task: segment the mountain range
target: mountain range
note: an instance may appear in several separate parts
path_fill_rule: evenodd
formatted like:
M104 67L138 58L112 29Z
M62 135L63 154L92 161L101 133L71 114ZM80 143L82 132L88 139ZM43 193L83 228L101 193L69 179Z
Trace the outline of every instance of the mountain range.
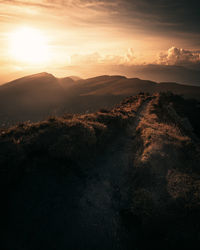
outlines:
M161 92L171 91L175 94L180 94L187 98L194 98L200 101L200 87L183 85L172 82L165 82L157 83L152 81L137 79L139 78L127 78L123 76L113 75L112 76L106 75L85 79L74 77L57 78L51 74L50 74L44 72L28 76L6 83L0 86L0 123L1 127L6 127L13 124L27 120L34 121L38 121L43 119L48 116L56 115L60 115L64 113L87 113L96 111L100 108L110 108L126 97L138 94L140 92L147 92L151 94Z

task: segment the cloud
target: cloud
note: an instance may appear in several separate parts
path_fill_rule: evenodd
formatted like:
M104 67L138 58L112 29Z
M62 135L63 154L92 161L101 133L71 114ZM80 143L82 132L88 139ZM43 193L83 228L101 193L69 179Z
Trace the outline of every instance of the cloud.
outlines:
M129 48L128 51L128 52L125 56L125 61L130 64L134 63L136 58L134 54L134 52L133 48Z
M135 57L133 48L129 48L127 52L123 55L109 55L111 54L105 55L101 55L98 53L97 52L89 54L76 54L72 55L70 61L72 66L73 65L95 65L99 64L110 65L131 65L135 63L136 63L136 57Z
M85 65L98 64L100 62L101 58L100 54L96 52L95 53L80 55L82 54L75 54L71 56L70 61L72 65Z
M0 2L12 5L23 5L47 8L52 8L65 9L68 15L72 10L81 11L83 15L85 11L93 10L96 13L103 13L107 18L106 22L112 21L118 25L137 27L140 29L145 29L147 32L151 26L151 30L162 32L164 27L164 32L174 31L179 32L200 33L199 29L200 19L199 11L200 7L200 2L197 0L164 0L124 0L56 0L3 0ZM90 15L88 15L88 19L90 22ZM109 13L108 17L105 13Z
M186 50L181 48L171 47L168 51L159 55L159 59L158 63L166 65L185 65L189 64L200 63L200 55L199 51L194 51Z
M184 48L171 47L165 52L160 53L158 57L158 60L156 62L156 54L155 57L150 62L146 63L145 63L139 55L135 56L134 50L133 48L129 48L124 54L119 55L109 54L103 55L97 52L88 54L75 54L71 56L71 65L105 65L110 66L115 65L128 66L145 65L149 63L153 64L162 65L175 65L179 66L200 65L200 51L198 50L194 50L194 51L183 49Z
M37 1L29 0L30 1L24 0L2 0L1 2L2 4L6 4L20 6L31 6L36 7L47 8L51 8L55 7L55 5L50 3L49 1L35 0ZM52 3L54 2L56 1L52 1Z
M33 6L37 7L46 8L61 8L65 7L67 8L71 7L76 8L76 7L82 9L82 8L101 9L108 9L111 7L117 6L117 1L111 0L107 1L101 0L2 0L1 3L13 5Z
M140 29L144 29L148 32L150 26L152 31L165 32L174 32L180 33L185 32L192 33L196 33L200 34L199 28L200 20L199 10L200 8L200 2L197 0L175 0L139 0L106 0L76 0L72 2L76 4L77 7L88 8L106 12L108 11L110 14L110 19L114 20L114 22L123 26L129 26L136 27ZM70 2L68 1L61 1L64 2Z

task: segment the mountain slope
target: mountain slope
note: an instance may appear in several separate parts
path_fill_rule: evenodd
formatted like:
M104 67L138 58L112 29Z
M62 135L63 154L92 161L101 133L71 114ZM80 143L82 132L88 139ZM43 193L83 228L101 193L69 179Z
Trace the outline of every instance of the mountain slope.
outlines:
M76 86L77 90L80 86L81 92L80 90L81 95L112 95L125 96L138 94L140 92L145 92L154 93L171 91L175 94L183 95L187 98L193 98L200 99L200 89L199 87L183 85L177 83L169 82L156 83L156 82L146 80L142 80L137 78L127 78L119 76L105 76L102 78L100 77L88 79L82 82L82 84Z
M187 98L194 98L200 100L200 87L186 86L175 83L159 83L145 80L141 80L137 78L128 78L121 76L110 76L106 75L83 80L78 80L74 81L71 77L61 78L57 78L50 74L46 73L41 73L18 79L9 83L0 86L0 125L5 127L19 122L28 120L33 121L38 121L43 119L49 115L55 114L60 115L66 112L73 113L95 112L100 108L111 108L126 97L131 95L135 95L141 92L147 92L151 94L161 92L171 91L176 94L180 94Z
M55 110L62 105L63 99L65 96L63 92L66 91L67 87L74 82L71 78L63 79L56 79L53 75L46 73L41 73L33 75L24 77L0 86L0 99L1 115L0 119L2 123L10 122L12 125L12 121L36 120L40 119L44 119L44 117L51 113Z
M8 226L2 238L2 248L11 249L37 249L38 247L52 249L147 249L152 248L161 249L195 249L195 244L199 241L200 215L200 173L199 169L200 155L200 145L199 122L196 118L200 113L198 103L185 100L181 97L168 93L151 95L143 94L128 98L109 111L104 109L92 114L78 115L66 115L62 117L57 117L35 124L25 123L6 130L2 130L0 136L0 156L2 197L9 198L9 210L5 206L4 219Z

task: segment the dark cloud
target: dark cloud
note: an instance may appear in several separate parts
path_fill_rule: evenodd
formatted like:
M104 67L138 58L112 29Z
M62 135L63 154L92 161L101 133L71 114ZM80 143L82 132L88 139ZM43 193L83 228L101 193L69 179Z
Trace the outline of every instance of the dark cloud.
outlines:
M66 6L75 6L83 8L90 8L98 10L110 11L110 18L118 23L120 22L128 25L139 26L151 26L152 30L156 30L161 31L165 31L187 32L191 33L192 32L200 34L200 16L199 12L200 8L200 0L134 0L70 0L47 0L43 2L54 4L60 4Z
M200 22L200 17L199 13L200 7L200 1L196 0L160 0L124 0L122 1L118 1L118 15L121 16L121 20L133 25L139 25L149 27L151 27L151 31L156 30L161 32L165 32L174 31L181 33L181 32L196 33L200 34L200 28L199 30Z
M34 1L20 0L2 0L1 3L6 3L22 5L36 6L44 8L70 8L70 7L82 9L84 12L84 9L92 9L96 11L103 11L110 14L107 18L107 23L111 20L118 25L125 25L136 28L149 30L149 26L152 33L153 31L166 32L171 32L169 31L180 33L195 33L200 35L200 16L199 12L200 8L200 1L198 0L136 0L38 0ZM102 23L106 21L102 19ZM90 20L89 16L87 20Z

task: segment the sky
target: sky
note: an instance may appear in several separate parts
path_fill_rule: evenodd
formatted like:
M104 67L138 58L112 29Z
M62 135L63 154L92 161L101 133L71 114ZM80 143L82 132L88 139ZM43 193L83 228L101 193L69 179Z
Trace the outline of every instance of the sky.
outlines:
M30 0L0 0L0 83L7 81L26 74L46 71L61 76L74 73L84 77L94 74L95 69L99 67L104 68L106 73L114 66L126 68L132 66L155 64L156 65L177 65L194 67L198 68L200 64L200 1L196 0L108 0L38 0L34 1Z

